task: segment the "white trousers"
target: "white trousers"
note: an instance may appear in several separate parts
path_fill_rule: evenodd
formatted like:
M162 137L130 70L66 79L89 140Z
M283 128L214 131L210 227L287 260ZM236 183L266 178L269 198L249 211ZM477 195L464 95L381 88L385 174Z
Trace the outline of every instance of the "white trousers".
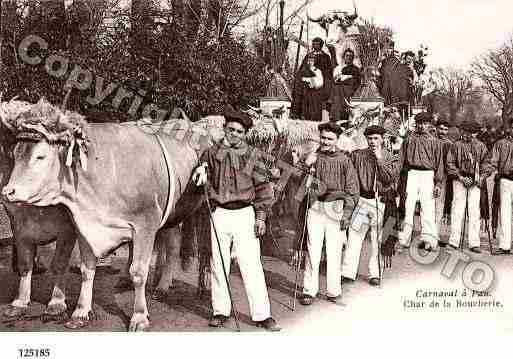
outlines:
M433 196L434 182L433 183L434 171L429 171L409 170L407 180L406 193L405 210L404 227L398 234L400 244L404 246L409 246L413 229L414 212L417 200L420 200L421 208L421 240L427 242L433 247L438 247L438 233L435 218L435 200Z
M499 245L501 249L507 250L511 250L511 231L512 219L511 221L512 213L513 189L513 181L506 179L500 179L500 230L498 231L498 235Z
M468 236L469 247L471 248L480 246L480 188L476 186L467 189L461 181L453 181L453 198L451 210L451 233L449 243L455 247L459 247L462 234L462 227L465 220L465 207L467 199L467 191L468 193L468 217L466 225Z
M312 206L308 211L307 223L308 237L307 245L308 251L306 256L303 289L303 293L315 297L319 290L319 269L323 244L326 240L327 281L327 296L338 297L341 293L341 277L340 273L342 252L342 248L347 238L346 233L340 230L340 220L342 216L344 201L323 202L314 202Z
M357 208L355 209L352 222L349 231L349 235L344 256L342 268L342 275L347 278L356 279L363 241L370 229L370 242L371 242L368 266L369 278L380 278L378 259L378 253L379 249L378 240L379 233L379 242L382 242L383 220L385 205L378 200L378 205L376 210L376 200L360 197Z
M219 239L220 247L225 266L225 270L229 277L231 260L230 249L232 245L237 259L248 299L252 321L263 321L271 316L269 299L260 256L260 244L254 232L255 216L253 207L247 207L242 209L232 210L217 208L212 215ZM212 251L211 266L211 286L213 315L231 316L231 304L227 285L224 275L219 249L213 228L211 228Z

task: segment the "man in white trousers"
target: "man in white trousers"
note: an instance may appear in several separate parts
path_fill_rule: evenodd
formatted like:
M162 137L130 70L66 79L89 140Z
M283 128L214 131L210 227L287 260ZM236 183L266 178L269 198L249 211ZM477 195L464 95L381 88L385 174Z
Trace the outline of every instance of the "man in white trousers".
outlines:
M424 111L415 116L416 129L403 143L401 151L401 167L403 171L407 171L406 194L404 213L405 217L398 235L400 245L404 248L410 246L413 227L413 221L416 202L420 199L421 209L421 245L426 251L438 250L438 231L435 219L435 198L438 197L443 176L442 147L436 139L427 132L432 120L432 115Z
M440 193L435 202L435 214L439 237L439 244L442 248L447 246L447 240L442 240L443 237L448 238L450 234L450 204L449 202L452 197L452 181L447 180L446 161L448 152L453 143L453 142L448 136L448 132L450 125L448 121L443 118L439 118L436 127L436 135L442 148L442 158L444 170L443 179L440 188Z
M498 171L500 191L500 230L497 231L499 243L499 248L495 254L508 255L511 253L511 239L513 188L513 132L511 128L505 129L506 137L496 142L491 151L490 162L492 169Z
M350 224L352 214L358 199L358 179L351 161L350 157L336 147L337 140L342 132L342 128L333 122L319 124L320 138L320 149L305 160L306 166L315 168L315 182L317 189L311 199L311 204L308 209L306 223L308 233L307 248L303 286L303 295L300 299L301 305L308 305L312 304L319 291L319 269L323 244L326 240L327 284L327 297L329 301L336 303L341 294L340 270L341 265L342 247L346 240L346 231Z
M449 245L453 250L459 248L461 237L462 239L462 226L464 222L468 220L468 240L470 250L475 253L481 253L480 246L480 188L483 183L486 185L485 179L490 173L490 168L488 160L488 151L486 146L474 137L480 130L480 126L474 121L468 121L464 122L460 128L461 132L461 139L455 142L449 151L447 157L447 172L449 180L452 180L454 197L453 198L451 214L452 221ZM468 214L468 218L465 218L465 214Z
M193 174L193 180L198 185L209 183L209 197L213 211L211 235L212 244L211 269L211 287L213 314L208 326L222 327L229 318L232 310L228 284L224 274L230 275L231 251L232 246L238 262L249 304L251 317L257 326L270 331L280 330L276 322L271 316L269 299L260 254L260 243L258 237L263 236L266 230L265 219L273 200L273 192L267 176L259 172L259 159L255 157L246 142L247 131L252 127L252 120L244 113L231 110L225 113L224 138L204 153L200 161L200 165Z
M384 191L396 182L398 175L398 164L389 152L383 149L383 135L387 132L383 127L374 125L367 128L364 133L369 147L352 152L351 157L359 180L360 194L358 204L354 212L351 224L342 267L343 281L352 281L356 280L362 245L367 233L370 231L371 250L370 250L368 267L369 275L369 284L375 286L380 285L381 275L378 262L379 244L382 240L383 222L385 207L382 197Z

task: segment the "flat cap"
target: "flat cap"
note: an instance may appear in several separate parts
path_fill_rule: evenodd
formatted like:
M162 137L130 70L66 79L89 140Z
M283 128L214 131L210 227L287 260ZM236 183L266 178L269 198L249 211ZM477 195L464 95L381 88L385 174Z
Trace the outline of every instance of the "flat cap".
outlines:
M462 130L472 133L476 133L480 131L481 127L476 121L472 120L465 120L460 126Z
M230 108L228 108L222 113L225 118L226 123L231 122L236 122L240 124L247 130L253 127L253 122L250 116L243 112L234 110Z
M318 127L319 132L326 131L332 132L339 136L343 133L343 129L338 125L334 122L330 122L332 121L328 122L327 122L319 124Z
M432 121L432 116L430 113L426 112L421 112L415 115L415 122L418 123L431 123Z
M381 126L375 125L371 125L366 128L364 132L364 136L368 136L377 134L382 136L386 133L386 129Z

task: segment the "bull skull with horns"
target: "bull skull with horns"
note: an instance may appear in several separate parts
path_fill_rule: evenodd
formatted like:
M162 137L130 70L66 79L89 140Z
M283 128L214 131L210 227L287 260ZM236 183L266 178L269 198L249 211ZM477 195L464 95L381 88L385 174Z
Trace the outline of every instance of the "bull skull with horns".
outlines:
M354 3L354 13L350 15L347 11L333 10L325 14L324 14L317 18L308 17L308 20L314 22L318 24L325 30L328 36L329 26L335 22L338 22L338 26L344 29L346 29L353 25L358 16L356 6Z

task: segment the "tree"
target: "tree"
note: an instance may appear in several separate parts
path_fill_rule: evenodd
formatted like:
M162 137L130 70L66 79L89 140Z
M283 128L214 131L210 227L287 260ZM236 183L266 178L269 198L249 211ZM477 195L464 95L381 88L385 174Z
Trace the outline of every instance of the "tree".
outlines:
M502 118L505 125L510 126L513 118L513 37L511 37L503 45L496 49L490 50L479 57L472 65L472 71L481 81L485 90L495 97L496 100L501 104L502 110Z
M449 67L436 70L435 73L439 81L435 109L438 112L445 113L449 121L453 124L457 124L462 113L472 114L476 112L473 108L471 111L467 106L476 105L481 102L482 93L481 89L476 86L472 72L466 72L462 70Z

